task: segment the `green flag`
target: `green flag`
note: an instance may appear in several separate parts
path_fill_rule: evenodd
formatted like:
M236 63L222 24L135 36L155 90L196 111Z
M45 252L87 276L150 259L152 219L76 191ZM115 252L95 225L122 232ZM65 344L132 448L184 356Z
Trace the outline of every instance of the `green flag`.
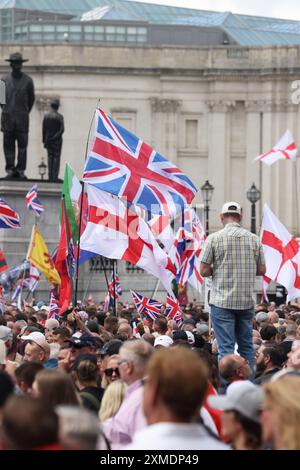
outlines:
M64 177L62 194L64 198L65 202L65 206L68 214L73 242L75 244L77 244L79 236L79 224L80 204L82 189L81 183L70 166L66 163Z

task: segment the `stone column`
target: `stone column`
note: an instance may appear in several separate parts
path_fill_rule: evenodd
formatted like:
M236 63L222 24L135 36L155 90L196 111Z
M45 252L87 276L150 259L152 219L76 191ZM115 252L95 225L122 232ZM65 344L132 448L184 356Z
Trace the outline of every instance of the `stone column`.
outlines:
M161 99L154 97L150 99L152 115L152 141L151 143L154 149L174 163L177 164L177 155L179 132L179 118L182 101L173 99Z
M262 129L261 127L263 123L263 102L256 100L250 100L245 102L245 107L247 115L246 118L246 181L245 193L251 186L253 182L260 191L263 189L260 187L261 181L260 177L262 169L262 163L253 160L262 153ZM246 198L246 203L244 204L243 211L244 225L250 227L250 223L251 205ZM258 231L262 213L261 209L262 205L261 201L259 201L256 206L256 226Z
M222 206L227 199L229 180L229 143L228 139L229 133L229 125L227 115L231 108L235 105L235 101L213 100L206 101L209 113L208 120L208 133L209 137L208 148L208 173L207 177L209 181L215 188L210 208L210 232L214 231L220 228L219 215Z

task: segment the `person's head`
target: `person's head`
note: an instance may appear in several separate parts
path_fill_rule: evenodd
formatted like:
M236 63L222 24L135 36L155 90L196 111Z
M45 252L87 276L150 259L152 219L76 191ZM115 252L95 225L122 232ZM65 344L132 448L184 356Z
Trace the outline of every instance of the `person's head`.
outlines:
M25 396L12 396L5 405L2 416L2 426L1 433L2 445L5 450L34 450L43 449L58 444L58 417L51 406L45 406L44 401L36 398Z
M123 381L117 380L110 383L106 389L103 396L99 412L99 417L102 422L114 416L118 411L122 403L127 389L127 385Z
M288 357L287 363L287 367L295 370L299 370L300 372L300 342L299 340L295 340L292 345L291 350L287 355Z
M142 379L145 375L147 365L153 351L153 348L150 344L143 340L133 340L131 341L126 341L122 346L119 352L120 358L118 362L121 380L122 380L129 385L137 380Z
M19 365L15 371L16 382L19 388L23 394L32 394L32 386L35 379L36 375L39 371L43 370L43 367L41 363L33 362L24 362Z
M279 319L279 316L277 312L275 311L270 311L268 314L268 322L272 324L277 324Z
M262 340L267 341L271 341L275 342L276 336L278 332L277 328L272 324L267 324L261 327L260 333Z
M87 333L85 333L78 337L76 333L68 340L70 347L70 365L73 365L77 357L82 354L94 354L98 348L102 346L102 342L101 342L100 338Z
M231 201L233 202L228 202L224 204L221 210L220 218L222 223L224 226L229 223L240 223L242 218L242 211L241 207L238 203Z
M266 347L263 345L259 348L256 360L256 365L257 371L262 373L269 370L282 367L284 359L283 354L278 345L273 347L271 346Z
M117 334L125 335L126 339L130 339L132 335L132 329L128 322L124 323L123 322L119 325L118 329Z
M155 337L154 348L157 349L164 348L168 348L172 346L174 342L173 343L173 339L170 336L166 335L161 335L156 338Z
M297 327L296 323L288 323L286 327L286 336L288 339L292 339L292 340L296 339Z
M153 334L149 333L145 333L142 335L142 339L147 342L151 345L154 346L155 340L155 336Z
M249 364L246 359L238 355L230 354L222 357L219 363L219 367L220 375L228 382L232 382L237 379L244 380L248 380L250 373L250 368Z
M36 343L31 341L26 344L25 348L24 361L36 362L45 363L49 359L50 353L50 347L49 345L46 341L43 347Z
M104 323L104 329L113 335L117 334L118 328L118 318L114 316L109 316L105 318Z
M45 405L54 407L60 405L71 405L78 406L80 403L73 383L70 376L64 371L56 369L45 369L37 373L32 387L34 396L42 399Z
M14 385L12 380L10 376L4 371L0 370L0 410L2 409L6 402L9 397L13 394L14 390Z
M55 98L54 98L50 100L50 105L53 110L57 111L59 108L60 104L60 100Z
M70 337L71 336L70 331L66 328L62 327L58 327L53 330L52 335L53 341L56 342L62 346L66 344L66 342Z
M153 323L153 327L154 331L162 335L165 335L168 329L168 321L166 317L165 316L161 316L157 318L156 318Z
M199 413L201 407L208 387L208 374L207 369L203 361L193 352L185 348L178 347L161 349L155 352L150 360L147 370L147 375L144 390L143 407L145 416L149 425L159 422L192 422Z
M4 343L6 347L6 349L8 352L11 347L13 340L13 333L11 329L8 326L0 325L0 341L1 339Z
M259 449L261 442L261 437L260 414L263 398L263 393L261 388L248 381L241 382L236 382L228 386L226 391L226 395L212 396L208 397L208 402L211 407L219 410L223 410L222 419L222 434L229 443L230 441L235 449Z
M264 442L271 444L275 450L300 450L300 429L299 425L300 419L300 377L290 376L284 376L274 381L269 382L263 386L265 395L261 419Z
M21 53L17 52L16 53L12 53L8 59L5 60L10 63L10 66L12 70L13 75L15 76L19 76L21 73L23 67L23 63L27 61L29 59L23 59L23 57Z
M79 383L79 388L83 388L87 386L97 386L97 381L99 374L97 359L96 355L90 354L80 354L76 359L73 366L73 370L75 371L76 375L77 382Z
M117 354L109 357L106 364L106 368L104 370L104 374L107 382L107 386L114 381L118 380L120 377L119 367L118 363L121 357Z
M59 406L55 409L59 419L59 440L64 450L96 450L99 436L101 432L100 422L95 414L86 409L73 406Z

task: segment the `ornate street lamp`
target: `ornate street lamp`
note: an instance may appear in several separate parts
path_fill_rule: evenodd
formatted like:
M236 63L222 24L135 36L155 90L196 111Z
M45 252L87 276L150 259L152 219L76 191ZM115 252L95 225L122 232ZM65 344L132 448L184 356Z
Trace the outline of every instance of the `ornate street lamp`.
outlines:
M210 234L209 233L209 203L211 202L214 189L214 187L210 184L208 180L206 180L204 184L201 187L202 196L204 203L205 216L206 230L206 235Z
M40 175L42 182L44 179L44 177L46 173L47 167L45 163L44 162L43 157L41 162L38 166L39 175Z
M251 232L255 234L256 234L256 202L261 199L261 194L260 190L257 189L254 183L253 183L251 187L247 192L247 198L251 204Z

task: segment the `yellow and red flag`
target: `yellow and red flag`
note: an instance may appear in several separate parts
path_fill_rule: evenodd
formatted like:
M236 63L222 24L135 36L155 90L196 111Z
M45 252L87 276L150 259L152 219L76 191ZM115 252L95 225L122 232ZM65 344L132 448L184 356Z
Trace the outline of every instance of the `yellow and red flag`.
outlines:
M27 260L31 262L34 266L42 272L50 284L61 284L61 280L47 247L45 242L39 231L36 227L33 227L32 232L31 239L27 255Z

